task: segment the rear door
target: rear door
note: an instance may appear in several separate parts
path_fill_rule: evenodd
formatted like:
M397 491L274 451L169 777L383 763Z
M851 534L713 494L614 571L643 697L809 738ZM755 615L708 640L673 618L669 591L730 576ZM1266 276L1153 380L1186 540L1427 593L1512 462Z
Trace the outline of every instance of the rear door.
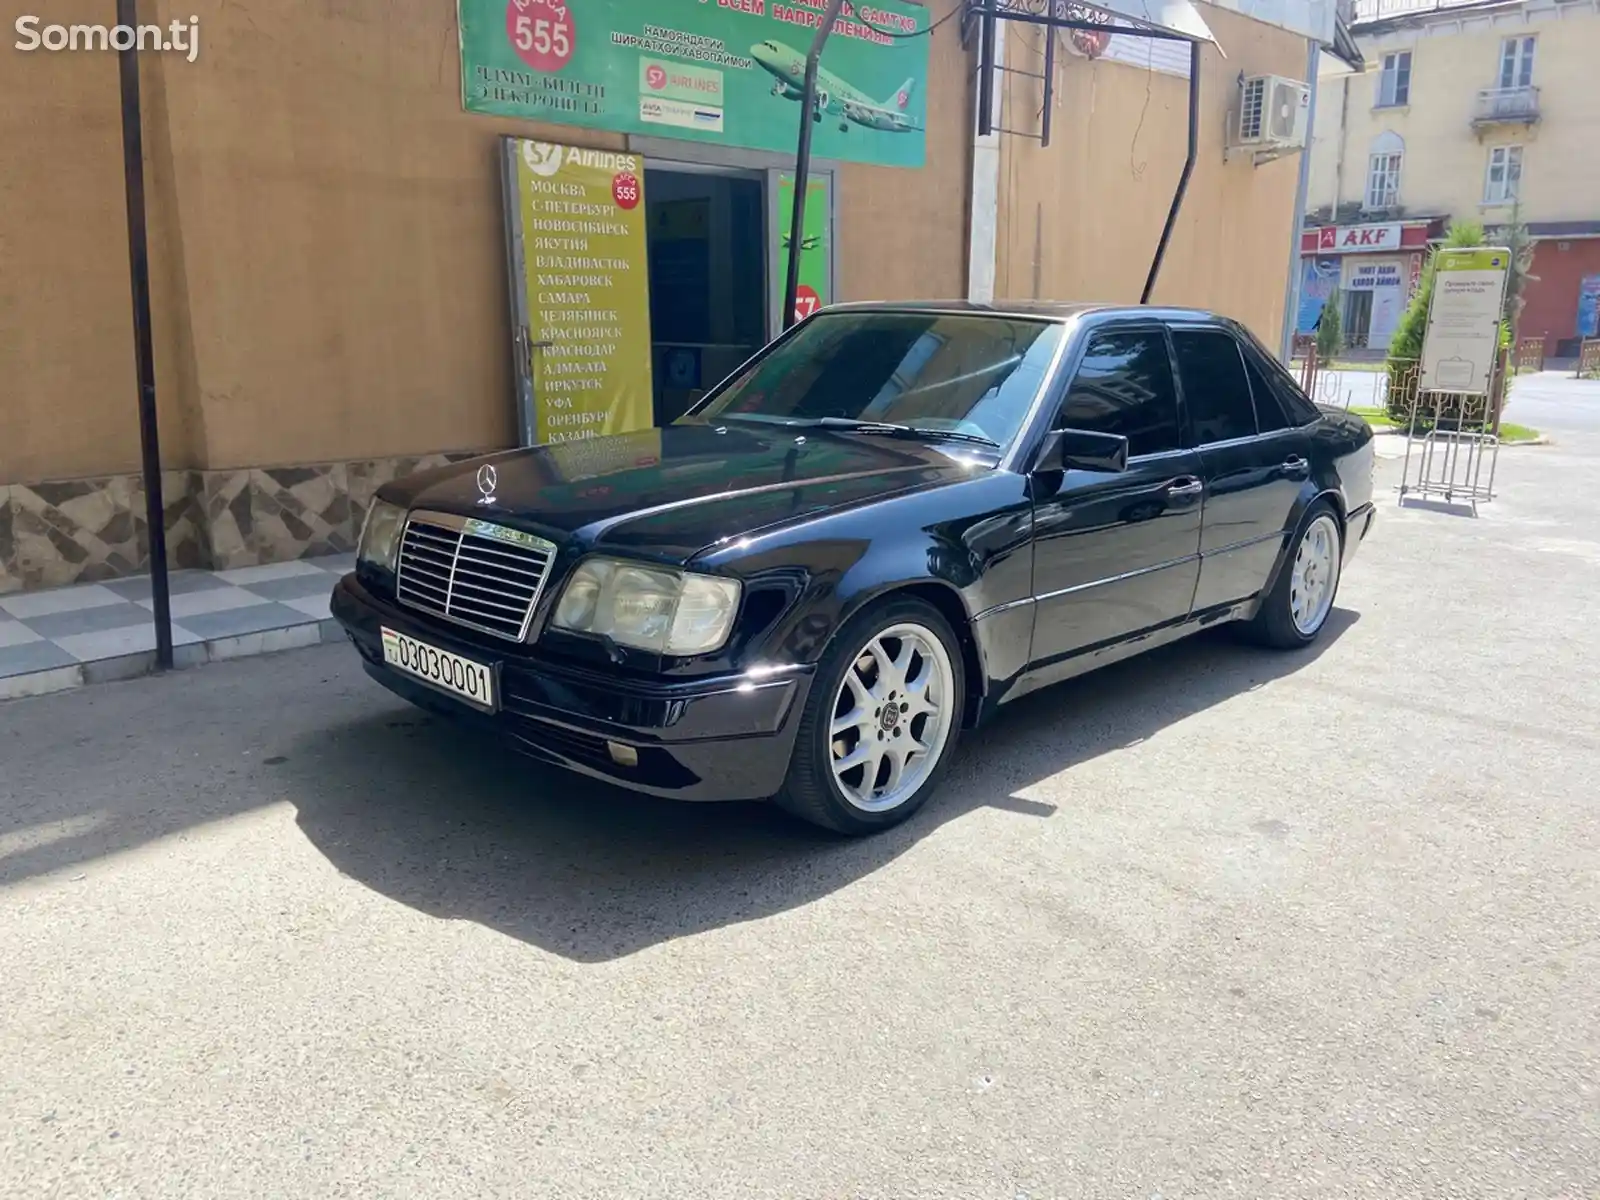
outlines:
M1119 434L1129 438L1129 468L1120 474L1073 471L1035 476L1035 594L1037 605L1033 659L1035 668L1047 669L1080 653L1187 617L1196 584L1203 486L1198 455L1183 446L1182 420L1165 330L1158 324L1110 325L1091 332L1083 359L1060 404L1054 426Z
M1199 580L1193 605L1196 613L1248 599L1263 590L1282 547L1296 499L1310 472L1307 436L1293 423L1247 356L1234 334L1222 326L1174 325L1172 335L1182 400L1190 418L1191 444L1198 454L1207 492L1200 537Z

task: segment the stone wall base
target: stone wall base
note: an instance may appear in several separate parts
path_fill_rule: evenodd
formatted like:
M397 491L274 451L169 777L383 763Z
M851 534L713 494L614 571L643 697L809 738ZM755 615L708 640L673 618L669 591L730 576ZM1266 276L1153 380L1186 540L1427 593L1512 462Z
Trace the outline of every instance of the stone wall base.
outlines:
M411 473L476 456L477 451L284 467L163 472L162 485L169 565L174 568L226 569L352 551L372 496L383 484ZM0 594L106 580L148 571L144 489L141 475L125 474L64 481L0 484Z

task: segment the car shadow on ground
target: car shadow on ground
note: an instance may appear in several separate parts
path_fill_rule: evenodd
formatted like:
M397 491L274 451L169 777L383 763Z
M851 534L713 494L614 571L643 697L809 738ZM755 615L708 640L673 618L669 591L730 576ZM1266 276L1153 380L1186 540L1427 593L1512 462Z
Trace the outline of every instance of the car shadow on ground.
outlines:
M688 804L646 798L579 778L516 755L486 736L416 710L385 705L381 714L305 737L284 763L284 780L304 835L345 875L405 905L440 918L472 921L576 961L602 963L666 941L800 907L874 872L944 823L987 805L1047 819L1066 819L1054 807L1016 796L1021 789L1112 750L1136 743L1183 718L1308 666L1356 623L1357 613L1336 608L1315 648L1285 654L1242 645L1225 630L1213 631L1019 700L979 737L968 737L944 789L907 824L871 838L843 839L809 828L765 804ZM1008 765L999 785L987 762Z

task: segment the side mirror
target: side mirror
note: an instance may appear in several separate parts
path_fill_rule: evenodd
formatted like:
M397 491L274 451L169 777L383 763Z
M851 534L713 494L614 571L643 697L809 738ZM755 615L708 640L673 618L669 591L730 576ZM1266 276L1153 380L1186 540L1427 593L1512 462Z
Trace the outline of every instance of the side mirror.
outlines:
M1084 430L1068 429L1051 431L1043 443L1034 470L1040 472L1082 470L1103 473L1119 473L1127 470L1128 440L1124 436Z

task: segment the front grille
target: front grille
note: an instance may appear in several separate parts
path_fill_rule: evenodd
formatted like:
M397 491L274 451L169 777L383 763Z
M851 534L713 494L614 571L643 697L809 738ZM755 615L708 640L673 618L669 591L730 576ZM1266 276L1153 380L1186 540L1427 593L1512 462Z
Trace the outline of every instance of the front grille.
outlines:
M446 514L416 513L410 515L402 538L397 579L397 597L403 605L515 642L525 639L532 611L544 585L555 550L554 544L521 531L483 521Z

